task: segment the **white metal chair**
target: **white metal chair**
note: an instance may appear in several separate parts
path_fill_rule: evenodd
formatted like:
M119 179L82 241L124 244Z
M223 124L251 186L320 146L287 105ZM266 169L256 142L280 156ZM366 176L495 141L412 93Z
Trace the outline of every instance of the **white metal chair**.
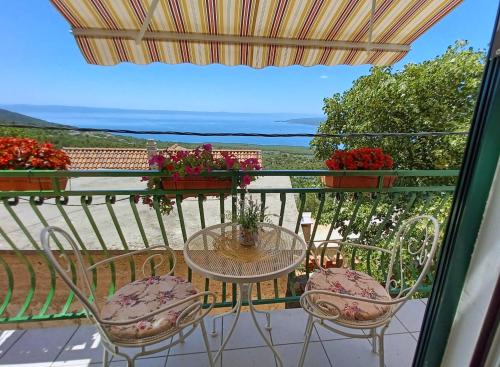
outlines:
M368 274L345 267L324 269L320 264L319 271L311 274L300 300L301 306L309 315L305 333L305 339L298 366L303 366L313 328L315 324L342 335L354 338L372 338L372 351L379 354L379 366L384 367L384 334L395 314L407 300L411 298L426 276L432 264L438 246L439 224L433 216L421 215L410 219L403 223L396 235L392 249L332 240L322 242L316 249L325 252L329 243L337 243L339 248L327 248L342 256L344 267L348 259L344 250L351 247L356 251L378 251L379 270L385 259L389 267L385 279L385 287ZM419 277L409 285L404 271L408 271L403 260L410 260L419 270ZM368 333L351 333L336 329L336 324L345 328L368 330ZM392 298L389 292L391 286L399 288L398 294ZM354 253L351 264L356 262Z
M74 293L82 304L89 318L94 321L100 334L104 352L103 359L103 366L108 366L110 354L123 356L129 367L133 366L138 357L159 352L184 341L199 324L208 356L209 364L213 367L213 360L203 319L214 306L217 297L211 292L198 292L191 283L172 275L176 262L176 257L173 250L163 245L151 247L116 256L88 265L80 249L68 233L57 227L47 227L41 231L41 240L43 248L58 274ZM116 261L142 254L147 256L142 265L143 279L131 282L120 288L101 306L98 301L92 280L101 266L108 265L114 268ZM170 272L160 276L146 276L146 268L150 268L153 273L163 264L169 264ZM130 357L122 348L139 348L139 352ZM202 309L204 297L210 300L208 308ZM68 246L61 245L61 238L72 248L67 252ZM51 249L51 238L56 244L58 249ZM172 338L168 343L160 343ZM68 256L69 251L73 256ZM67 264L62 264L61 259Z

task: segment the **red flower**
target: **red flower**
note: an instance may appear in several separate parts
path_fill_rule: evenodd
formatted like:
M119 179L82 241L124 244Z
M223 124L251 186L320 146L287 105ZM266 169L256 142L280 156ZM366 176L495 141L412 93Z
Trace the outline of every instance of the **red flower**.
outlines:
M47 143L40 143L35 140L24 138L5 137L0 139L0 170L31 169L66 169L70 162L69 158L64 151L60 150L54 148L53 144Z
M340 170L344 169L349 170L368 170L393 169L393 161L391 156L383 153L382 149L376 148L363 147L361 148L350 150L338 150L333 153L330 159L324 161L329 170Z

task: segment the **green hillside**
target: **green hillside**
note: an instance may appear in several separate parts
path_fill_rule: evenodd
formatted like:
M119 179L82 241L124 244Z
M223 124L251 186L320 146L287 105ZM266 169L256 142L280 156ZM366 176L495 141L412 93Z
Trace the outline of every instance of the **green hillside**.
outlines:
M60 124L48 122L44 120L39 119L0 108L0 124L20 125L39 126L45 127L48 126L68 126Z

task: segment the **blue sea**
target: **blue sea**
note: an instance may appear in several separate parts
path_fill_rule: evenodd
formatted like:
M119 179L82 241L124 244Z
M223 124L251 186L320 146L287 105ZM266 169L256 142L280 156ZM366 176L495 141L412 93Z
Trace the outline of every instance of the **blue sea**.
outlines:
M285 133L315 133L318 125L324 117L316 115L280 113L237 113L215 112L168 111L156 110L134 110L107 108L73 107L67 106L9 105L4 105L5 109L48 121L80 127L116 129L169 131L194 132ZM232 137L205 137L170 135L140 135L126 134L132 136L167 141L198 143L206 142L237 143L267 145L309 146L310 138L296 138Z

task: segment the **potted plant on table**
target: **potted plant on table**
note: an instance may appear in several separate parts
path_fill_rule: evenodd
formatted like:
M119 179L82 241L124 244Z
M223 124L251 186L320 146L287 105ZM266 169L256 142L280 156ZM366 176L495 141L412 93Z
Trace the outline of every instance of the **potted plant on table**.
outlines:
M393 159L389 154L385 154L380 148L374 148L365 147L361 148L348 150L336 150L329 159L325 161L326 166L331 170L391 170L393 167ZM322 181L325 186L335 188L374 188L378 187L378 176L361 176L321 176ZM396 176L383 176L383 188L392 187L395 181Z
M251 197L249 199L240 201L239 205L239 209L233 222L239 224L239 243L244 246L254 246L256 243L259 237L260 226L261 222L269 222L269 215L265 214L261 214L261 205Z
M34 139L10 137L0 137L0 170L65 170L71 162L65 151L54 148L54 145L49 143L40 143ZM48 177L0 177L0 191L24 191L47 190L54 189L52 179ZM58 179L59 188L64 190L67 183L67 178L62 177Z

